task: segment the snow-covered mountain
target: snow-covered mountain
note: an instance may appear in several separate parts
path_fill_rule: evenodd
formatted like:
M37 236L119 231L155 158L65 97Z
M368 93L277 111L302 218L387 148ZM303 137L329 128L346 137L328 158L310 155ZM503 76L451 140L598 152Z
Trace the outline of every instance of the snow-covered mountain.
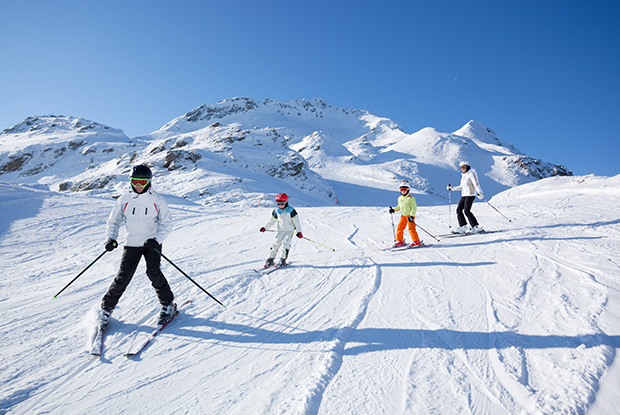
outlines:
M213 104L203 105L173 120L152 134L129 138L122 131L79 118L59 116L31 117L0 134L0 181L46 185L53 191L77 191L115 195L127 186L127 177L132 165L143 163L152 167L156 176L155 185L159 191L203 204L229 202L256 205L280 192L290 193L298 205L384 205L393 197L396 184L403 179L409 180L420 203L433 204L445 203L445 185L459 181L458 161L468 159L478 172L486 194L490 196L511 187L546 177L573 174L563 166L553 165L525 155L512 145L503 141L490 129L473 120L452 134L426 128L408 135L394 122L366 111L334 107L319 99L284 102L270 99L255 101L249 98L232 98Z

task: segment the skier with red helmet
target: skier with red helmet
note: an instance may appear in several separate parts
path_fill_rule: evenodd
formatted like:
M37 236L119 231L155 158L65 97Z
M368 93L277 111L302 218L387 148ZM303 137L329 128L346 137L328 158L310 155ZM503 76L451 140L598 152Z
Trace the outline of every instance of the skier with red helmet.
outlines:
M279 193L276 197L277 208L273 210L269 221L265 226L260 228L260 232L264 232L277 222L278 228L275 240L269 252L268 258L264 266L266 268L272 266L280 248L283 247L279 260L275 265L277 267L282 267L286 265L286 261L291 247L291 241L294 234L299 238L303 238L303 236L298 214L296 210L288 204L289 197L284 193Z

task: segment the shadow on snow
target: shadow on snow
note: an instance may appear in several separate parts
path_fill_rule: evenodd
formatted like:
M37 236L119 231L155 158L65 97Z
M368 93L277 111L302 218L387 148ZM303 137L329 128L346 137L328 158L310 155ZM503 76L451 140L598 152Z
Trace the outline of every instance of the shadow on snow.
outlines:
M343 331L348 331L346 342L353 344L349 347L345 346L344 355L357 355L371 352L412 349L477 350L504 349L515 347L521 349L541 349L564 348L575 349L579 347L592 348L602 346L616 348L620 346L620 336L616 335L611 336L601 333L576 336L548 335L531 335L508 332L468 332L443 329L434 330L424 329L368 328L349 331L350 327L332 328L321 331L309 331L275 322L270 322L263 319L264 323L281 326L282 330L261 328L244 325L193 318L184 320L182 324L174 329L177 335L202 340L209 340L253 347L270 344L310 344L316 342L327 342L335 340L342 340ZM211 332L192 330L191 327L211 327ZM239 314L248 317L254 317L244 314Z

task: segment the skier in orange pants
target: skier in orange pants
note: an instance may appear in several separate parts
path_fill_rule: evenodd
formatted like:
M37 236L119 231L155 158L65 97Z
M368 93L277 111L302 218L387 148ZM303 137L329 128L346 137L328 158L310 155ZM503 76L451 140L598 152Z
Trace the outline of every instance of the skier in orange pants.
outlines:
M396 241L394 246L396 247L405 245L404 238L404 229L408 226L412 240L411 247L422 245L416 230L415 220L415 216L417 208L417 204L414 197L409 194L410 188L407 181L403 180L399 187L401 195L398 199L398 206L394 208L390 207L390 213L397 211L401 211L401 217L396 230Z

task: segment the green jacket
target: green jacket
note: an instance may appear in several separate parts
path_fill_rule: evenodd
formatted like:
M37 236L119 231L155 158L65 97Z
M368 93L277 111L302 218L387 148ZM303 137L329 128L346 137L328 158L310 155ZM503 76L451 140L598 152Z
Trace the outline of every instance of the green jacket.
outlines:
M398 201L398 206L393 209L396 211L401 211L401 216L415 216L417 208L417 204L415 199L412 195L408 194L399 196Z

